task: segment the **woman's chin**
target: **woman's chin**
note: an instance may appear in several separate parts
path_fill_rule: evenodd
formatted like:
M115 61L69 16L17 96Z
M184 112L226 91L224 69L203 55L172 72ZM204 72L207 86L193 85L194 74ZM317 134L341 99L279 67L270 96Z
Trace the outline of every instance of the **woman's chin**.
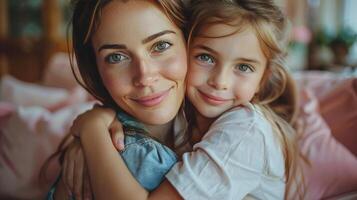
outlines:
M143 113L142 116L138 117L138 120L146 124L151 125L163 125L168 123L174 119L176 115L177 111L176 112L172 111L173 112L168 112L166 111L165 113L161 112L161 113L154 114L154 113L146 115L146 117Z

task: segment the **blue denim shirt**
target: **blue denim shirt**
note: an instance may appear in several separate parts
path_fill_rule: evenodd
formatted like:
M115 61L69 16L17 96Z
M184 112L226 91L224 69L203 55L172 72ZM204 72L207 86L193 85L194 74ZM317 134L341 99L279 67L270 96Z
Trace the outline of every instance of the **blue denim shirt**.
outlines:
M133 118L122 111L117 111L117 117L124 127L125 136L124 140L125 148L120 153L129 170L136 179L146 190L151 191L158 187L160 183L164 180L165 175L177 161L177 156L171 149L148 136L147 131L144 126ZM53 200L53 197L58 180L58 179L51 189L47 196L47 200Z
M177 161L176 155L171 149L164 145L145 135L138 133L133 132L132 134L125 134L125 149L121 153L121 155L128 168L132 174L136 179L146 190L151 191L158 187L163 180L166 174Z

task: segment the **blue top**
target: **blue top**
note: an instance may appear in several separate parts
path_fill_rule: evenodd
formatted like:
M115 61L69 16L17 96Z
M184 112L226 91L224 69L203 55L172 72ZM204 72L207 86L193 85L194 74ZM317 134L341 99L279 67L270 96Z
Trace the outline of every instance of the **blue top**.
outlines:
M148 132L144 125L137 121L132 117L128 115L122 111L117 112L117 117L124 127L125 131L125 135L124 142L125 146L124 150L120 153L129 170L136 179L143 187L149 191L151 191L158 187L165 177L165 175L177 161L176 155L171 149L155 140L148 135Z
M117 117L123 126L125 136L124 140L125 148L120 153L129 170L136 179L146 190L151 191L158 187L160 183L164 180L166 174L177 161L177 156L171 149L150 137L147 130L144 125L134 119L123 111L119 110L117 113ZM59 177L47 195L47 200L54 200L53 196L55 192L55 189L60 177ZM73 196L71 199L75 199Z

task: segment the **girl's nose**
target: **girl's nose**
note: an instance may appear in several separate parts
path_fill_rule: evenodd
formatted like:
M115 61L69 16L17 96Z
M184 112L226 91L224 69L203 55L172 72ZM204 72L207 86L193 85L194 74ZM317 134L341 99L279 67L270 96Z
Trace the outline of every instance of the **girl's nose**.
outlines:
M207 83L212 87L217 90L227 90L229 87L229 77L225 69L219 69L217 70L212 71L212 73Z

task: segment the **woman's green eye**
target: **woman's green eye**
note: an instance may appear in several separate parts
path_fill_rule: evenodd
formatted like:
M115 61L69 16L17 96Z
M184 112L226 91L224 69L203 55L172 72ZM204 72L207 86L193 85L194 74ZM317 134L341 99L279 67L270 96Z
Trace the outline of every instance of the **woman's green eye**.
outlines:
M162 52L171 47L172 45L171 43L163 41L159 41L161 42L156 43L153 50L156 52Z
M197 56L196 55L196 59L201 62L208 64L214 64L215 62L213 57L207 54L201 54Z
M116 54L111 54L107 56L105 60L110 64L115 64L123 61L124 60L128 59L128 57L121 54L120 54L114 53Z

